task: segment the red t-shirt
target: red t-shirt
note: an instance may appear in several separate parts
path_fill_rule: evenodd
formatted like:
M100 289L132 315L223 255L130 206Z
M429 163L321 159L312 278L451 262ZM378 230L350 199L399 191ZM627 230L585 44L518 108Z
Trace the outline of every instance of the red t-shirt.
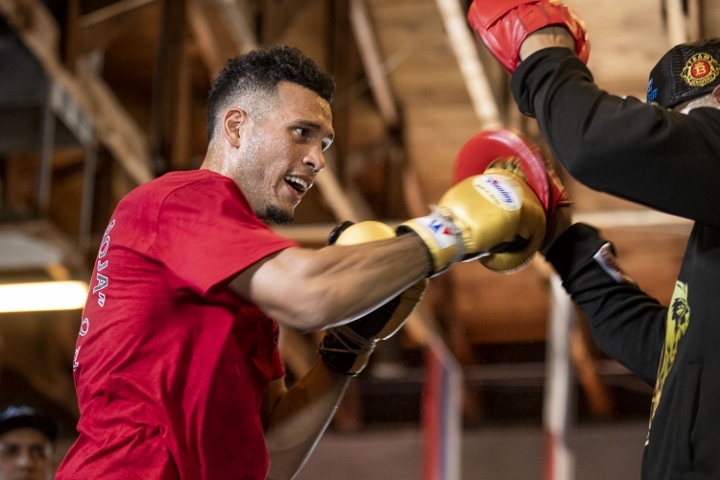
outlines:
M73 368L81 416L78 425L79 437L69 451L56 476L57 480L106 479L265 480L269 464L259 413L263 393L269 381L285 374L277 349L279 326L256 307L230 292L225 285L235 275L264 257L297 243L278 236L255 216L244 195L231 179L207 170L171 173L138 187L120 202L108 226L100 247L77 342Z

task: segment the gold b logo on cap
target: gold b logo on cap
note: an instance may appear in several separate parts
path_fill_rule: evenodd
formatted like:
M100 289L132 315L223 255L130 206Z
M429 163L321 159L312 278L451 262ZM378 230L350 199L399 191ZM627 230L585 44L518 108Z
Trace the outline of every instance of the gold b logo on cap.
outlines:
M706 53L698 53L689 58L681 71L681 76L688 85L695 87L702 87L714 81L720 73L720 64L710 55Z

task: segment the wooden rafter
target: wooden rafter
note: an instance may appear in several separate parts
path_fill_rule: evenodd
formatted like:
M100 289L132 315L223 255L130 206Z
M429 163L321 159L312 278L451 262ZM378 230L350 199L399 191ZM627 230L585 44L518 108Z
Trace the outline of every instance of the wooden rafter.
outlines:
M78 109L92 125L101 143L105 145L136 183L140 184L153 178L150 166L150 158L140 129L129 116L103 80L87 71L79 76L73 75L62 63L58 55L59 29L52 15L39 0L0 0L0 12L39 61L50 79L67 94L67 98L76 104Z
M221 21L216 8L207 8L205 0L189 0L187 3L189 28L192 34L197 52L208 71L208 75L210 79L215 77L225 65L227 59L241 53L235 42L228 42L222 31L216 27Z
M703 37L701 22L700 0L687 0L688 18L688 37L689 41L696 41Z
M479 57L477 46L474 40L462 9L459 0L435 0L440 11L448 38L456 57L476 114L484 128L487 128L500 125L499 109L490 89L489 82Z
M301 9L307 8L308 0L277 0L261 2L261 20L260 18L261 29L259 40L266 44L275 44L278 38L280 38Z
M240 53L246 53L259 45L250 12L246 3L238 0L215 0L215 6L221 12L221 16L226 26L235 42Z
M151 135L150 146L157 173L184 169L188 157L190 130L190 110L191 100L190 79L186 43L186 0L163 0L162 7L160 38L153 76L153 101L151 107Z
M674 45L687 42L689 37L688 32L688 20L683 10L683 0L667 0L667 23L669 40L671 45Z
M383 65L382 57L369 15L365 0L350 0L350 20L371 90L374 99L385 123L389 127L396 127L400 123L400 119L395 99Z
M109 20L131 13L138 9L156 1L157 0L121 0L110 4L107 6L87 14L82 17L80 21L80 27L85 28L95 25L105 24Z
M77 51L72 53L79 55L98 50L103 51L121 36L126 29L132 26L138 16L142 14L144 9L154 7L155 0L121 0L87 14L82 15L77 18L75 31L67 32L72 36L78 37L74 40Z

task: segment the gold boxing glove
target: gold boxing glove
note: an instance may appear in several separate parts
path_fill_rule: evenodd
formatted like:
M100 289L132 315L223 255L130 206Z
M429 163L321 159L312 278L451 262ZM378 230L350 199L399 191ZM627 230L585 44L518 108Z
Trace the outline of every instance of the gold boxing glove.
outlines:
M433 270L429 276L435 276L447 270L453 263L477 259L489 269L499 271L514 271L526 265L542 243L545 232L545 215L541 202L529 186L517 176L506 170L490 168L482 175L469 177L450 188L442 197L430 215L409 220L398 227L398 234L413 233L419 236L425 244L432 260Z

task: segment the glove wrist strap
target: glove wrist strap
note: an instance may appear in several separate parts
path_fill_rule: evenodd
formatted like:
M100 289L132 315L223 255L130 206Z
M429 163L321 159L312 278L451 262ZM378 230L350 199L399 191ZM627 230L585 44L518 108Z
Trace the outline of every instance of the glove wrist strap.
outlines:
M328 329L319 347L318 351L325 363L333 370L346 375L355 376L361 372L367 364L370 355L374 349L377 341L366 338L360 335L347 326L341 326Z
M447 209L435 207L430 215L413 219L400 225L397 230L397 234L412 232L419 236L426 246L432 259L433 269L430 276L436 276L448 270L453 263L462 261L464 257L465 247L461 230L455 222L451 212Z

